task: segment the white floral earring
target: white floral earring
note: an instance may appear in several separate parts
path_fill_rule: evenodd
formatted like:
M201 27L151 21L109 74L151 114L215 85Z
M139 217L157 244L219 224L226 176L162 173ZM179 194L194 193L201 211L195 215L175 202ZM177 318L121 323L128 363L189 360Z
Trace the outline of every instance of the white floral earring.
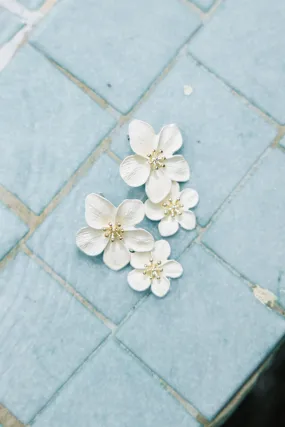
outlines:
M145 215L143 203L139 200L124 200L117 208L110 202L99 194L90 194L86 197L85 206L85 218L88 226L79 230L76 236L76 244L84 253L91 256L95 256L101 254L104 250L103 261L111 270L119 270L126 266L130 261L131 255L130 250L141 252L152 250L154 245L154 238L149 232L143 229L136 229L134 226L141 222Z
M151 288L151 290L156 296L161 297L165 296L168 292L170 288L170 282L169 278L179 278L183 273L183 269L180 263L174 260L168 260L171 250L169 243L163 239L155 242L153 250L148 252L131 254L131 264L134 269L128 275L128 282L131 288L137 291L144 291Z
M151 220L156 221L160 221L158 227L161 236L166 237L174 234L179 230L179 225L186 230L193 230L196 226L196 218L195 213L190 210L198 204L199 198L197 191L191 188L187 188L180 192L179 184L176 182L172 182L171 190L164 200L157 204L153 203L148 199L145 203L145 212L147 217Z
M157 136L152 127L145 122L138 120L133 120L129 126L129 136L131 148L136 154L127 157L123 160L120 166L120 173L123 180L131 187L137 187L146 184L146 193L149 199L154 203L160 203L169 193L171 189L171 181L185 182L189 180L190 176L190 170L187 162L182 155L174 155L175 152L181 148L183 142L181 134L177 126L173 124L169 125L163 127Z

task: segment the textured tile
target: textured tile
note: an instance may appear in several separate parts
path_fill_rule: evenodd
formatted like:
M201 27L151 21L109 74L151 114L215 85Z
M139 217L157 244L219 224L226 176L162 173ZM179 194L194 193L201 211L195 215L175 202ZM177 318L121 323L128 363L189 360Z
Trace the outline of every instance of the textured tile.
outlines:
M0 281L0 303L2 314L0 333L0 401L18 418L25 423L29 421L71 374L98 345L108 333L108 329L102 324L75 299L70 295L43 270L24 254L20 254L1 272Z
M0 234L1 238L0 255L0 261L6 254L6 253L10 251L16 244L27 232L28 228L14 213L1 203L0 204Z
M128 267L118 272L108 269L100 257L89 257L78 250L75 243L75 236L79 228L86 226L84 216L84 202L86 195L93 192L103 193L105 197L117 205L126 198L140 198L144 195L143 191L130 189L119 176L119 166L105 154L94 165L90 172L79 183L39 228L28 242L28 246L47 262L51 267L97 307L101 311L115 322L119 322L139 299L141 296L130 289L126 281Z
M151 295L145 303L141 305L119 332L118 336L132 351L187 399L207 417L212 419L232 395L238 389L277 342L285 331L285 321L256 300L247 286L227 270L202 248L195 245L191 249L184 252L180 259L184 269L184 275L173 282L172 291L166 298L159 300Z
M273 292L285 303L285 268L284 264L285 242L285 224L284 217L285 195L285 155L281 150L275 149L263 162L259 169L240 192L225 209L214 224L204 236L205 243L212 248L239 271L248 277L251 281L256 282L261 286L269 289Z
M33 41L39 48L43 50L57 62L95 90L109 102L125 114L141 96L174 55L178 49L198 27L199 19L197 15L184 5L175 0L168 0L166 8L164 0L146 0L142 2L107 0L103 1L99 0L61 1L36 31Z
M280 143L285 149L285 136L281 139Z
M0 145L4 148L0 157L0 182L8 189L15 194L38 215L96 146L114 124L114 120L104 111L99 108L95 103L43 57L30 46L25 46L17 54L10 64L0 73Z
M136 117L151 123L157 132L163 124L174 122L180 127L184 139L183 154L189 163L192 170L192 176L186 185L196 189L200 196L200 201L196 211L200 225L205 225L217 209L274 137L276 133L275 129L269 125L259 116L250 109L239 99L233 95L229 89L189 57L182 57L170 73L136 112ZM130 153L129 144L126 137L128 126L124 126L113 140L112 147L116 154L122 158ZM184 85L189 85L194 89L190 96L184 95Z
M285 18L284 0L253 0L249 2L245 0L229 0L220 6L213 18L197 36L190 45L191 52L209 67L262 109L280 122L285 123L285 105L284 101L285 93L285 46L284 42L285 34L284 22Z
M44 4L45 0L17 0L26 7L33 10L33 9L37 9L41 7Z
M213 5L215 0L188 0L195 4L201 9L204 11L208 11L212 5Z
M8 11L0 6L0 46L11 39L17 31L21 30L20 29L23 25L18 18Z
M56 399L36 420L35 427L76 427L80 424L86 427L113 427L117 426L132 427L171 427L175 426L184 427L191 427L198 426L197 422L188 415L184 410L133 358L112 341L94 355L64 388Z

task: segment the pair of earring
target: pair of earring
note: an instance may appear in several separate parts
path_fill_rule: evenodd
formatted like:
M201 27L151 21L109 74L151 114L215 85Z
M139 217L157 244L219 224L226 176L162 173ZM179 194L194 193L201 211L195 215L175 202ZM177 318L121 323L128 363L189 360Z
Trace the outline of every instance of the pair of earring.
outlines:
M135 154L125 158L120 165L120 174L123 180L131 187L137 187L145 184L145 188L148 198L144 204L141 200L130 199L124 200L117 208L100 194L91 194L86 197L85 204L85 218L88 226L79 230L76 236L76 244L86 255L95 256L103 252L103 261L110 268L117 271L129 264L134 268L128 275L128 283L135 291L143 291L150 288L155 295L162 297L170 290L170 278L176 278L181 276L183 272L182 266L176 261L168 259L171 252L170 244L165 240L154 241L153 237L148 231L136 227L144 218L145 214L149 219L160 222L158 226L160 234L164 237L171 236L177 232L180 226L187 230L193 230L196 226L196 216L191 210L199 201L198 193L194 189L187 188L180 192L179 182L189 181L190 175L189 165L183 156L173 154L182 147L182 136L177 126L173 124L164 126L157 136L149 124L139 120L133 120L129 126L129 139L131 147Z

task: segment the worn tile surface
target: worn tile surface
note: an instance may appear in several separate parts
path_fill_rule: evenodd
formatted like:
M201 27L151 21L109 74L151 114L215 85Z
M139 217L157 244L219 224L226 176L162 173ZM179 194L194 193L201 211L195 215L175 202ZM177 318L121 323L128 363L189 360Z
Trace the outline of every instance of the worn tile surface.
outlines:
M189 1L196 5L201 9L204 11L208 11L212 5L213 5L215 0L187 0Z
M157 133L164 124L176 122L183 134L184 142L182 152L189 163L192 171L192 175L187 185L196 189L200 196L200 202L196 210L199 223L204 226L216 210L241 179L252 164L272 141L276 133L275 129L233 95L229 89L189 57L182 57L169 74L135 113L136 118L142 119L152 124ZM130 146L127 137L127 125L113 138L112 147L116 154L123 158L130 153ZM190 85L194 91L188 96L184 94L184 85Z
M45 0L17 0L26 7L33 10L36 9L40 8L45 2Z
M1 238L0 253L0 260L10 251L23 236L27 233L28 229L27 225L22 222L19 218L4 205L0 201L0 234Z
M285 202L285 153L277 149L264 159L259 169L240 192L225 209L212 227L204 236L205 242L240 272L246 276L253 282L272 291L285 303L285 268L284 264L285 240L284 206Z
M137 190L131 190L119 177L119 166L105 154L96 162L89 173L79 183L36 232L28 243L32 250L48 263L52 268L72 285L101 311L115 322L119 322L141 297L129 288L127 281L128 268L115 272L107 268L100 257L89 257L78 250L75 243L76 232L82 227L86 226L84 214L85 197L90 193L103 193L106 198L117 205L125 198L143 197L144 192Z
M147 0L138 3L131 0L123 0L119 2L115 0L83 0L79 2L75 0L65 1L63 0L51 13L34 36L33 42L61 65L87 84L122 112L126 113L141 96L155 78L167 64L182 44L186 41L199 25L199 17L187 7L175 0L169 0L166 9L164 0ZM78 23L84 23L79 30Z
M280 143L285 149L285 136L281 139Z
M15 260L11 261L4 271L0 274L0 304L1 308L0 351L0 401L23 422L27 423L48 400L51 396L84 360L100 343L108 333L108 329L101 323L33 261L23 254L18 254Z
M83 367L72 379L59 396L39 417L34 424L35 427L77 427L79 423L87 427L99 426L110 427L118 426L131 427L151 427L155 426L162 427L193 427L198 425L170 395L139 365L137 361L113 342L109 342L105 347L100 349Z
M0 120L1 124L0 143L3 148L0 158L0 182L9 190L14 193L36 213L40 213L105 135L114 123L114 119L101 109L87 96L41 55L30 46L25 46L20 50L12 61L0 74Z
M3 8L0 5L0 46L11 39L16 33L16 32L20 30L23 25L19 19L14 15L7 10Z
M132 351L193 404L209 419L213 418L230 397L242 384L272 348L285 332L285 321L257 302L247 286L227 270L202 248L196 246L184 252L180 259L184 269L184 274L180 279L172 281L171 295L161 301L152 296L141 306L119 332L118 336Z
M285 46L284 42L285 34L284 20L285 16L284 0L253 0L249 2L245 0L230 0L223 3L211 21L197 36L190 45L190 51L216 73L226 80L236 89L281 123L285 123L285 105L284 101L285 91Z

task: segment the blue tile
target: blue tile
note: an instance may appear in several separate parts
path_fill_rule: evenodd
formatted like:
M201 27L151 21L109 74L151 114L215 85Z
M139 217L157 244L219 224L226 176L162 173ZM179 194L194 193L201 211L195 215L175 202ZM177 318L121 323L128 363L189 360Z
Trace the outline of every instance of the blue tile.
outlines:
M198 426L197 422L188 415L180 405L158 384L157 380L153 379L133 358L113 342L109 342L94 355L63 389L60 394L44 412L40 414L34 425L36 427L76 427L80 426L89 427L112 427L116 426L133 427L174 427L191 427Z
M146 0L142 2L107 0L103 1L99 0L63 1L54 8L49 15L36 31L32 41L43 50L57 62L87 84L118 109L125 113L135 104L155 78L173 57L181 45L185 43L190 36L197 28L200 22L198 16L187 7L175 0L169 0L165 8L165 0Z
M276 133L275 129L266 123L263 119L250 109L223 84L189 57L182 57L174 68L136 112L136 118L144 120L152 124L157 132L163 124L176 122L182 132L184 140L183 153L190 165L192 172L191 180L185 185L196 189L200 196L200 202L196 209L198 220L201 225L206 225L213 214L244 175L252 164L272 141ZM128 125L124 125L113 139L112 148L119 157L123 158L130 153L129 143L126 138ZM190 85L193 89L193 93L189 96L184 95L184 85Z
M99 344L107 335L109 330L102 324L75 299L70 295L43 270L24 254L19 254L0 274L0 302L1 310L0 345L0 400L17 418L26 424L32 418L71 374Z
M173 280L171 293L161 301L151 295L145 303L141 305L119 332L118 337L140 358L187 399L207 417L211 420L248 377L263 359L272 349L285 332L285 321L256 300L247 286L227 270L201 247L196 245L184 252L180 259L185 274L179 279Z
M3 8L0 7L0 46L11 39L15 34L16 32L20 30L23 25L18 18L11 13L7 10Z
M0 234L1 238L0 255L0 260L5 256L28 231L28 227L11 211L7 207L0 203Z
M213 18L197 36L190 45L190 50L194 55L262 109L274 117L277 121L285 123L285 105L284 101L285 93L285 46L284 42L285 34L284 22L285 18L284 0L253 0L249 2L245 0L229 0L220 6Z
M212 5L213 5L215 0L188 0L195 4L201 9L204 11L208 11Z
M285 195L285 155L281 150L275 149L263 162L259 169L240 192L225 208L215 223L204 236L205 242L241 273L248 277L251 281L257 283L261 286L269 289L274 293L285 303L285 268L284 264L285 242L285 226L284 217Z
M8 189L15 194L37 214L45 207L106 134L114 124L114 120L68 79L47 60L30 46L25 46L17 54L10 64L0 73L0 143L3 148L0 158L0 182Z
M28 246L42 258L57 272L97 307L101 311L115 322L119 322L129 311L141 296L130 289L127 283L128 268L116 272L108 269L100 257L89 257L78 250L75 243L76 232L82 227L86 226L84 216L84 202L86 195L93 192L103 193L105 197L117 205L126 198L142 198L144 194L143 190L131 190L119 176L119 166L105 154L94 165L90 172L79 183L39 228L28 242Z
M26 7L33 10L39 8L44 4L45 0L17 0Z
M280 143L285 149L285 136L281 139Z

